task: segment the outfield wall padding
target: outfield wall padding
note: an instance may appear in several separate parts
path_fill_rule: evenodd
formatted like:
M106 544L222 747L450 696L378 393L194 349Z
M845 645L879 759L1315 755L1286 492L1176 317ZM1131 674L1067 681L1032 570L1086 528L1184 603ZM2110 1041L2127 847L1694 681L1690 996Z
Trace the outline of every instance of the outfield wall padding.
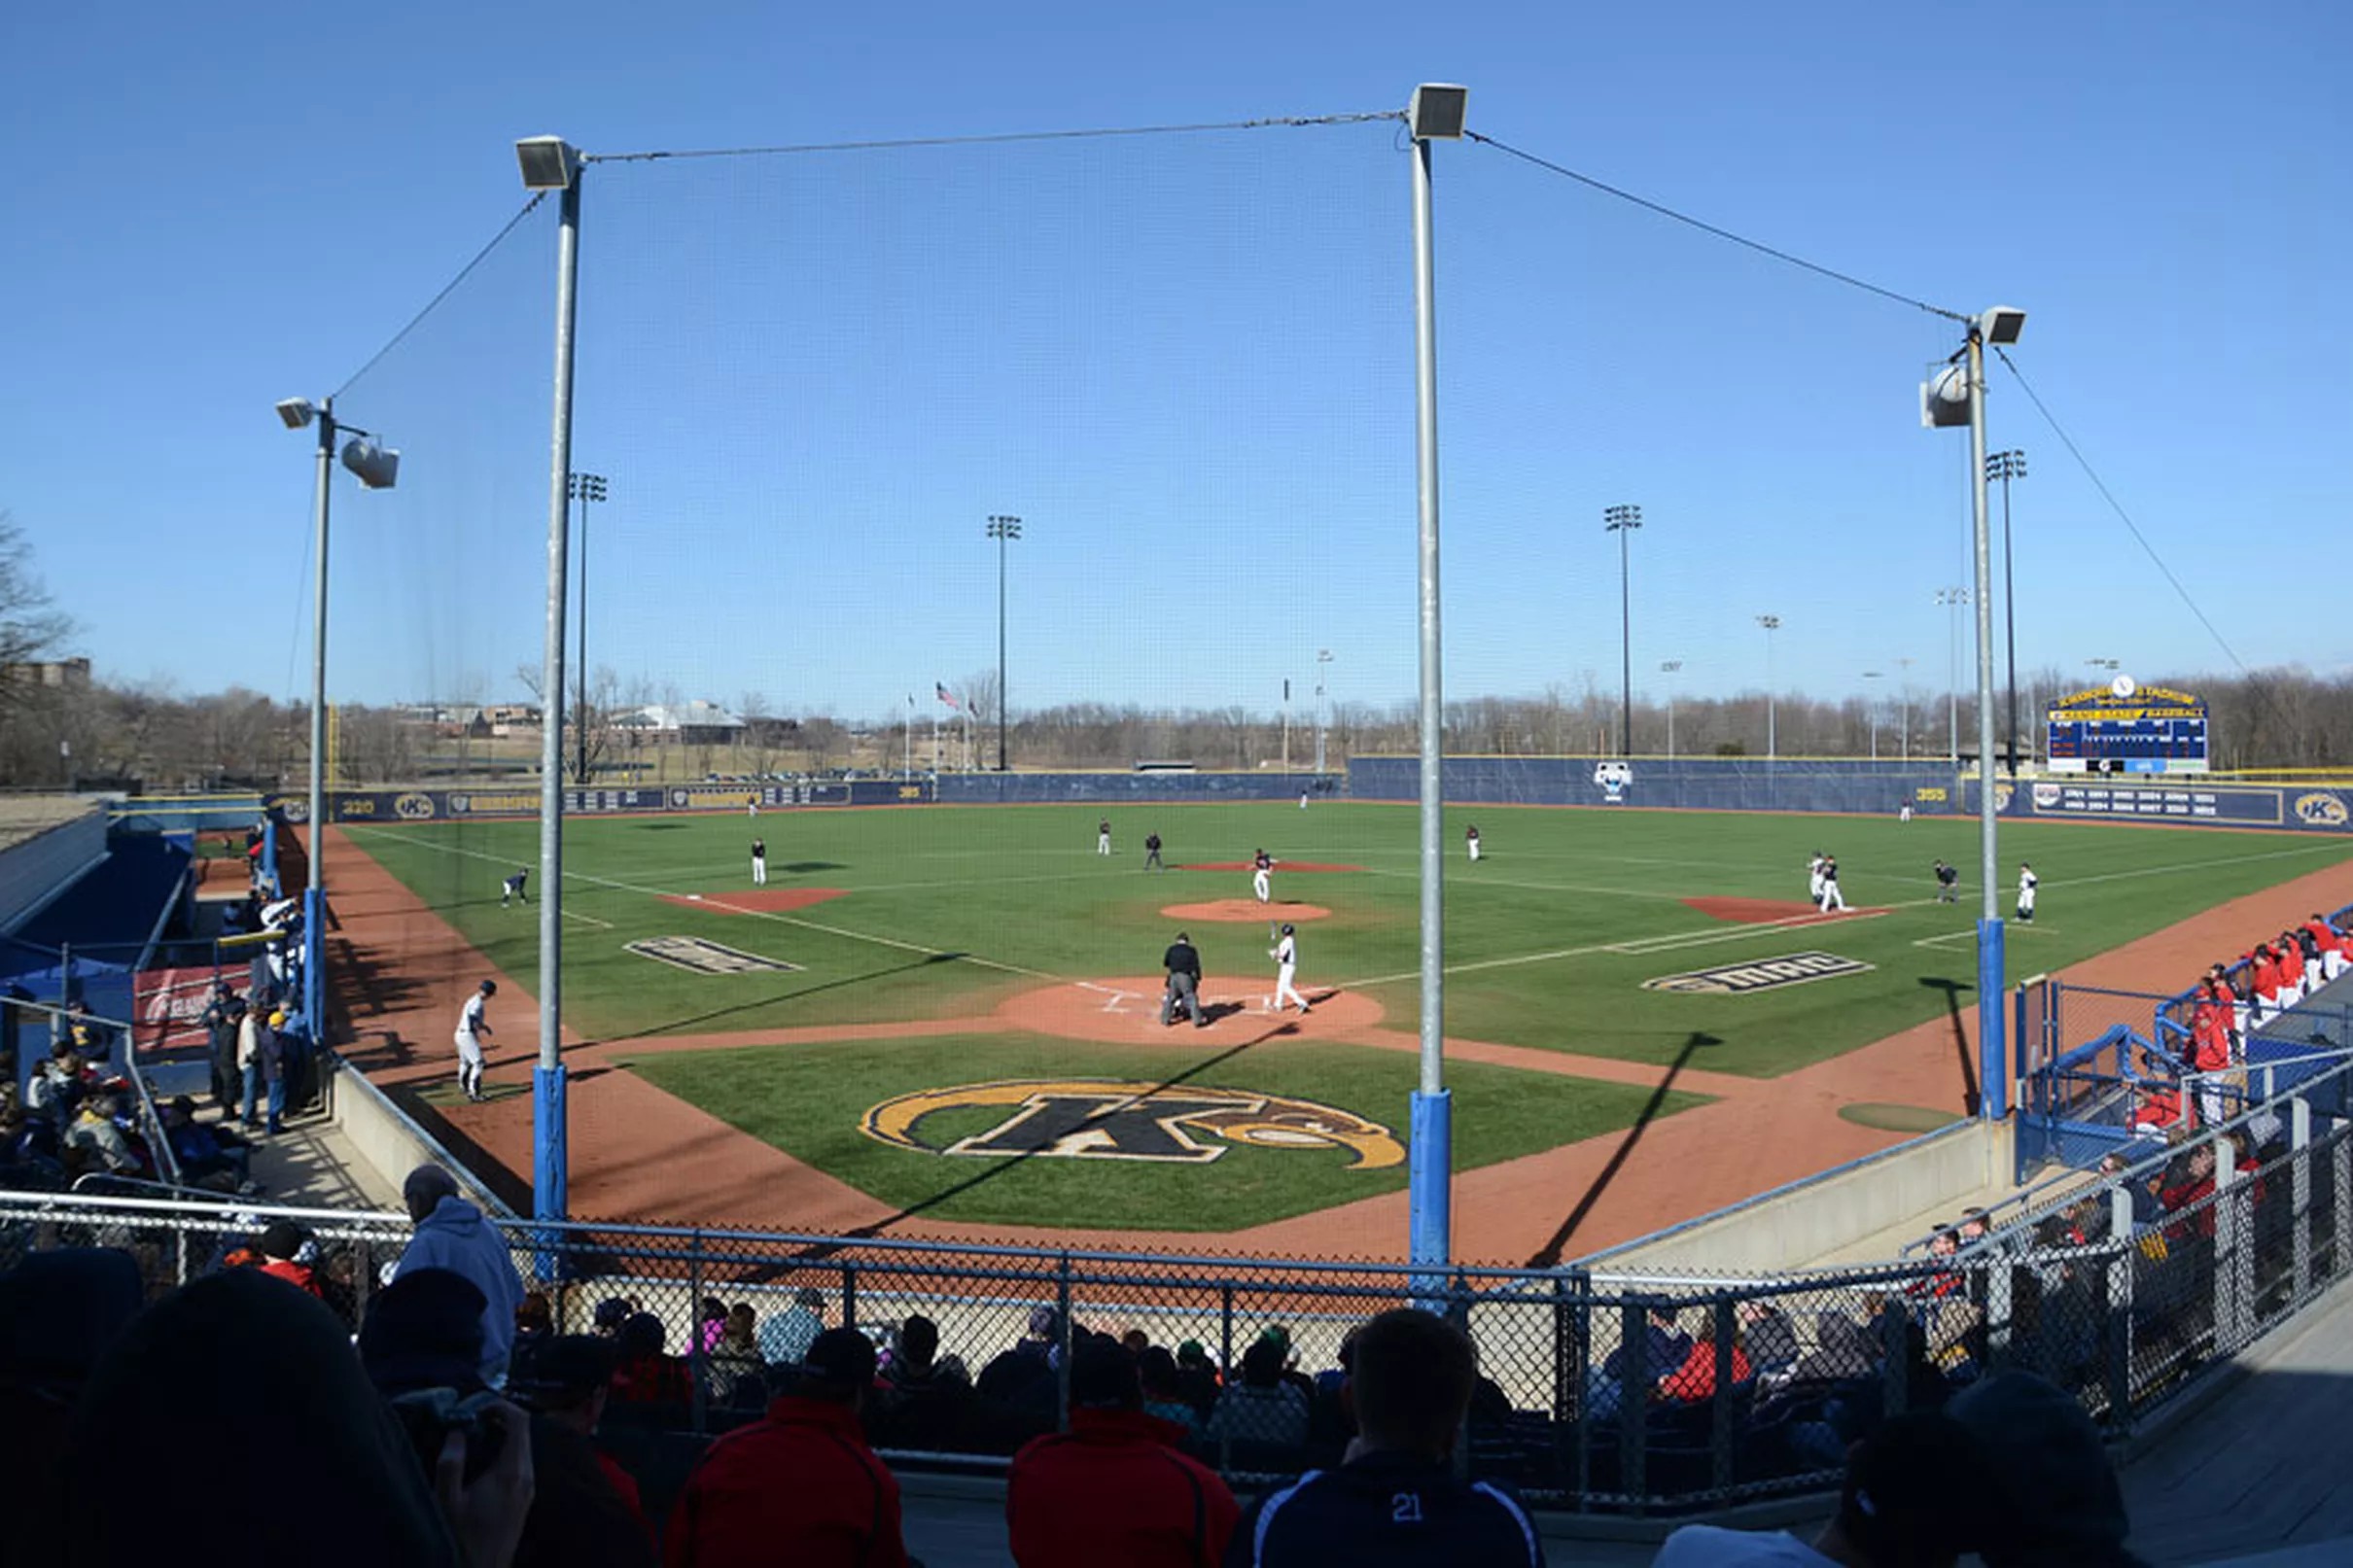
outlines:
M1923 815L1953 812L1956 793L1948 763L1825 759L1699 758L1508 757L1449 756L1442 761L1445 800L1457 804L1642 807L1738 811L1894 814L1909 800ZM1419 797L1419 762L1412 756L1352 757L1349 769L1349 793L1356 799L1410 801Z
M1329 797L1343 790L1342 776L1306 773L1205 773L1108 771L940 775L936 781L939 803L965 805L1095 803L1109 806L1127 802L1256 801Z
M2162 781L2068 775L1994 783L1997 814L2016 819L2116 821L2252 828L2342 834L2353 830L2353 789L2217 784L2188 775ZM1977 811L1978 784L1971 779L1962 790L1969 813Z

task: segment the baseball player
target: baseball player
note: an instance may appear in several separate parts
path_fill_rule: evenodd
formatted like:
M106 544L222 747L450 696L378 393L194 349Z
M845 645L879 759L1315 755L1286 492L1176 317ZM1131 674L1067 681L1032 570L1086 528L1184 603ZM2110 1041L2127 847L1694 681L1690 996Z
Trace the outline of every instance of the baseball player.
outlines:
M1465 843L1468 859L1475 864L1481 859L1483 852L1481 836L1475 824L1466 825Z
M480 1087L485 1063L482 1040L495 1032L486 1020L486 1002L498 991L495 981L484 980L464 1006L454 1035L460 1064L459 1077L461 1090L470 1101L479 1102L484 1098Z
M2036 896L2039 881L2028 863L2021 861L2018 891L2017 919L2021 923L2029 923L2033 922Z
M1957 903L1957 868L1940 859L1935 862L1934 874L1937 887L1936 901L1946 903Z
M2304 959L2300 946L2290 932L2283 932L2273 945L2279 981L2279 1005L2283 1011L2300 1004L2303 996L2303 971Z
M1162 840L1155 830L1148 834L1143 842L1146 851L1145 869L1166 869L1162 857Z
M1827 859L1817 848L1812 854L1808 863L1809 901L1819 907L1822 899L1823 868Z
M501 908L509 907L510 903L528 903L525 890L528 874L528 869L519 869L503 880Z
M1107 819L1099 821L1097 854L1102 856L1111 855L1111 827Z
M1268 1002L1268 1011L1281 1011L1286 999L1296 1003L1301 1016L1310 1013L1309 1004L1296 989L1294 984L1297 962L1295 927L1288 923L1282 924L1277 944L1268 955L1277 961L1277 991Z
M1301 793L1299 803L1300 809L1304 811L1308 809L1309 799L1309 792L1303 789Z
M1195 1028L1209 1027L1198 995L1202 975L1200 958L1186 932L1178 931L1174 942L1164 953L1164 968L1167 972L1160 1021L1163 1028L1173 1024L1175 1012L1180 1007L1188 1014Z
M2322 983L2336 980L2344 971L2348 961L2343 949L2344 937L2327 918L2316 912L2306 927L2314 936L2320 948Z
M1846 912L1847 908L1840 889L1838 865L1835 856L1825 856L1819 870L1819 908L1822 913Z
M755 886L764 886L767 881L766 856L764 839L756 837L753 840L751 849L752 868L752 879Z
M758 812L758 800L756 794L747 796L748 816L753 819L756 819Z
M1899 812L1899 823L1908 823L1914 819L1914 806L1912 800L1908 797L1900 803Z
M1253 859L1252 888L1256 901L1262 904L1271 903L1271 872L1277 861L1261 848L1255 851Z

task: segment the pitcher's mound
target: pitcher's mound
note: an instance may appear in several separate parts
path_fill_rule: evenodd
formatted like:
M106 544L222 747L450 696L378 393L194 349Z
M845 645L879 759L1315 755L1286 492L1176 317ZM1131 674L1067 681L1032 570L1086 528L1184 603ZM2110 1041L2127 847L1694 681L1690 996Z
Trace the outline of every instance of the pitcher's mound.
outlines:
M725 914L749 914L789 912L846 895L845 889L800 887L796 888L760 888L701 895L659 894L665 902L687 908Z
M1702 896L1685 898L1680 901L1699 912L1718 920L1740 923L1777 923L1795 925L1833 922L1868 915L1881 915L1888 912L1883 908L1852 908L1841 914L1823 915L1815 905L1805 901Z
M1230 898L1204 902L1174 904L1163 908L1160 913L1173 920L1213 923L1249 923L1261 921L1302 922L1327 919L1331 912L1322 906L1280 901L1262 904L1251 898Z
M1085 1040L1178 1044L1205 1042L1221 1047L1267 1039L1317 1038L1344 1035L1376 1026L1384 1016L1382 1006L1370 996L1310 985L1300 987L1313 1009L1305 1016L1292 1009L1277 1014L1264 1010L1274 983L1271 975L1246 978L1208 977L1201 989L1207 1027L1196 1029L1180 1013L1176 1023L1164 1027L1157 1021L1165 982L1158 976L1119 978L1065 984L1022 993L1001 1004L996 1015L1013 1028Z

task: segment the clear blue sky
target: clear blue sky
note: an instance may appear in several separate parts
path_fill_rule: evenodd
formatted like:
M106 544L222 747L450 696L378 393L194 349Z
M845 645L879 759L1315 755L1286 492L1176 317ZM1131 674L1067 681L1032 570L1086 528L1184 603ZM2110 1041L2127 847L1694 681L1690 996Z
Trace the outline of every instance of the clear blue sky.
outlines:
M2353 668L2341 600L2353 487L2352 327L2335 302L2353 245L2353 12L2319 0L2245 4L1398 9L1375 4L1154 8L415 7L394 12L18 7L0 35L0 496L108 676L299 692L306 666L307 441L277 427L274 400L340 388L522 204L510 141L549 130L600 154L1386 110L1422 79L1468 83L1475 130L1940 305L2029 309L2018 361L2244 660ZM1386 702L1413 690L1413 489L1405 166L1388 126L1017 148L596 167L586 192L578 465L613 477L591 565L593 660L694 695L867 717L994 662L996 574L984 515L1022 513L1012 586L1015 706L1082 698L1271 708L1331 647L1336 693ZM1917 430L1913 385L1956 340L1947 323L1773 264L1467 144L1438 151L1450 696L1616 683L1619 578L1599 508L1633 501L1636 680L1681 657L1685 692L1750 689L1765 679L1757 612L1779 612L1774 682L1831 694L1879 668L1941 687L1949 644L1932 593L1964 572L1964 436ZM511 692L541 625L552 230L543 208L340 406L405 452L402 489L368 497L337 475L333 691L355 700ZM1991 438L2031 458L2018 500L2020 666L2118 657L2144 676L2227 667L2007 375L1994 374Z

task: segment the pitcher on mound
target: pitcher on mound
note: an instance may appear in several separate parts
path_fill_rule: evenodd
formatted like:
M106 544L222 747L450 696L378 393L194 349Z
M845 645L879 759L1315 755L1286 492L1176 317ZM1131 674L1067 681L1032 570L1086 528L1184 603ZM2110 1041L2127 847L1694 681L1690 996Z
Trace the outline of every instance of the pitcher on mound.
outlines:
M1261 848L1255 852L1253 859L1252 888L1256 901L1263 905L1271 902L1271 871L1276 861Z

